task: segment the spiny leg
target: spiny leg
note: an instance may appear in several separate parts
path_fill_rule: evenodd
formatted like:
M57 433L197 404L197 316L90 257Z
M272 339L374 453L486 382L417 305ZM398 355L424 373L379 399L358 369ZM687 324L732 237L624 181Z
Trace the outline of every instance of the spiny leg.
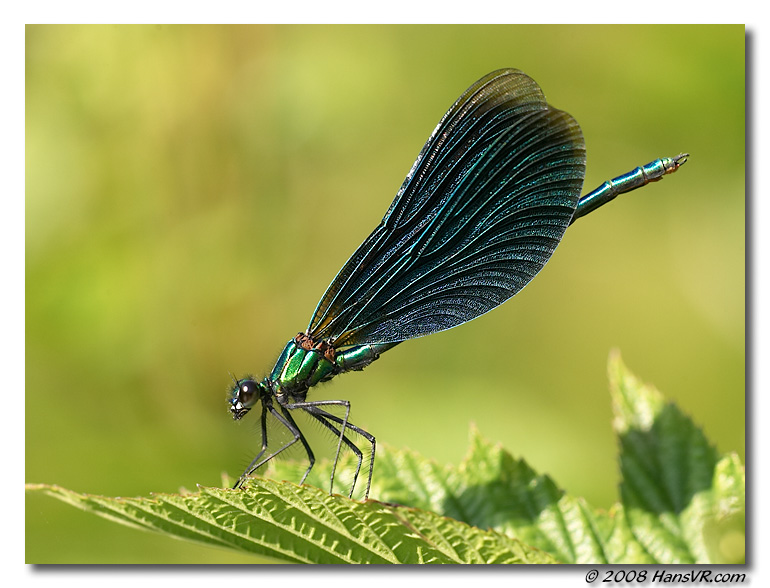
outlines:
M651 182L660 180L664 175L673 173L686 162L689 154L681 154L673 158L660 158L606 182L579 200L570 224L574 223L578 218L584 216L610 201L620 194L625 193L644 186Z
M308 457L309 465L300 481L301 486L305 481L313 467L315 462L315 457L306 439L287 409L283 406L281 406L281 411L289 422L293 425L300 436L300 441L305 449Z
M238 489L243 483L248 475L256 469L254 466L260 459L267 449L268 440L267 442L267 430L266 419L267 409L263 404L260 421L261 423L261 432L262 444L261 449L259 452L233 486L233 489Z
M373 435L351 423L347 422L343 427L353 431L365 438L371 445L371 450L369 468L369 472L364 500L368 498L371 484L376 448L376 441ZM341 434L338 430L321 419L328 419L343 425L343 419L316 407L311 409L306 409L309 413L316 417L321 422L337 434ZM359 448L352 443L347 437L343 436L344 441L354 452L358 458L358 464L354 478L353 486L350 493L351 498L362 463L363 459L363 455Z
M304 438L300 430L291 422L283 416L271 406L266 409L295 436L295 437L277 450L255 464L266 450L262 450L242 475L235 487L241 486L245 479L260 467L265 464L298 441ZM262 423L263 429L263 443L266 448L266 426L265 413L263 413Z
M353 493L362 464L363 460L363 454L359 448L339 429L329 423L326 419L332 416L319 409L306 408L305 410L310 414L324 426L336 435L341 438L345 445L353 451L357 458L357 464L350 492L348 497L352 498ZM333 491L334 471L333 469L330 480L330 495ZM319 412L314 412L315 409Z
M310 407L326 406L330 405L343 406L346 408L345 416L342 422L342 430L343 432L347 425L347 421L350 411L350 402L346 400L321 400L323 401L302 402L290 404L286 404L284 408L293 409L299 408L306 409ZM334 477L334 476L341 449L342 441L344 434L340 433L332 469L332 482ZM332 493L332 489L330 489L330 494Z

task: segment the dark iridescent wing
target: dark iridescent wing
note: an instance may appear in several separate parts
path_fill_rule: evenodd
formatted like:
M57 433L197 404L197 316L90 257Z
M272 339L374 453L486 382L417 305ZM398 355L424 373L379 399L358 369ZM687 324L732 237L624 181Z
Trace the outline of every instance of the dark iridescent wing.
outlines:
M518 70L497 70L472 85L447 112L425 145L381 223L354 253L325 292L310 322L309 332L315 339L331 338L336 346L396 342L451 328L493 309L524 287L547 262L568 226L579 199L585 168L584 142L577 122L568 114L550 107L536 82Z

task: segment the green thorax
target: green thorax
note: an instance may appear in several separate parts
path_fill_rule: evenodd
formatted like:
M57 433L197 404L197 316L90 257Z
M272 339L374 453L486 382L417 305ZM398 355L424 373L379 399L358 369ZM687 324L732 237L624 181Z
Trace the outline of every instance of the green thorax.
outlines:
M269 377L275 393L284 392L298 400L303 401L307 390L320 382L329 380L338 374L351 370L361 370L379 357L381 353L398 343L353 346L342 351L336 350L333 345L324 340L316 341L304 333L300 333L286 344Z

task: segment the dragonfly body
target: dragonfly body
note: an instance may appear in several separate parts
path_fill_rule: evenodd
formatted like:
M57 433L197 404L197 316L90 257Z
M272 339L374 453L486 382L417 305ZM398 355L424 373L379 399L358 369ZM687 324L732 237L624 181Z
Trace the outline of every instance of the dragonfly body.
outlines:
M307 393L311 387L344 372L363 369L377 359L381 353L398 344L358 345L339 352L329 340L315 340L306 333L298 333L284 348L271 373L260 382L247 378L235 382L230 398L230 407L234 420L240 420L257 402L262 404L261 428L262 434L262 449L235 485L237 489L253 471L299 440L308 454L309 465L301 481L305 480L315 462L314 454L292 417L289 411L301 408L338 436L340 440L330 481L333 487L335 464L343 441L358 457L358 465L355 473L351 496L361 467L363 456L359 449L343 433L346 429L358 433L370 442L372 447L367 492L372 479L375 438L365 431L348 422L350 406L348 401L338 400L306 402ZM266 456L267 440L266 418L269 413L294 434L294 439L276 451ZM329 413L322 406L343 406L346 410L344 419Z
M315 461L313 452L291 413L301 409L336 435L338 442L330 483L333 488L337 459L344 444L358 459L350 494L354 491L364 455L350 438L350 432L361 436L371 444L366 498L371 484L375 451L375 437L349 422L350 404L347 400L307 401L310 388L347 371L364 369L386 351L404 341L457 326L490 311L522 289L547 262L570 224L618 196L673 173L686 161L687 155L658 159L607 182L580 198L585 167L585 150L581 131L573 117L548 105L538 85L521 71L509 69L492 72L472 85L446 113L423 148L382 221L345 264L320 300L307 329L288 342L270 375L259 381L249 377L236 381L228 400L233 417L238 421L252 408L261 404L262 448L234 487L240 487L250 474L296 442L304 447L310 463L301 481L305 481ZM293 440L269 452L266 421L271 415L292 433ZM344 417L328 412L332 407L344 408Z
M394 345L380 346L366 345L356 346L339 353L328 340L315 341L305 333L299 333L288 342L278 359L271 374L261 382L282 405L288 402L304 402L309 388L321 382L327 381L339 374L352 370L361 370L379 357L380 353Z

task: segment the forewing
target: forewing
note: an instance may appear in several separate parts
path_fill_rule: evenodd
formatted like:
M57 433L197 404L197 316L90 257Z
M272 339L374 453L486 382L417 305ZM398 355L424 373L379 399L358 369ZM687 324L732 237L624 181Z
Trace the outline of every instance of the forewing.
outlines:
M322 298L310 322L309 331L314 338L331 338L337 346L396 342L454 327L496 307L524 287L546 263L557 246L572 217L580 195L585 168L585 149L579 125L570 115L549 106L536 82L518 70L509 69L493 72L472 85L446 113L423 148L382 221L345 264Z

